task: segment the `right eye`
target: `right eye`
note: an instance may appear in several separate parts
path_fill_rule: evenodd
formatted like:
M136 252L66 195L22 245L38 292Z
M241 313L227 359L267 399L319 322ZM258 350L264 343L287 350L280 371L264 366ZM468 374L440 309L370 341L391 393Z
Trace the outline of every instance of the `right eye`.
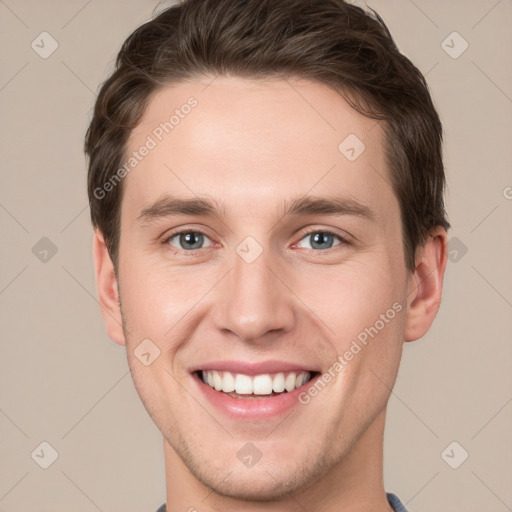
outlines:
M211 240L204 233L197 231L187 229L185 230L181 230L173 233L164 240L162 244L168 244L177 249L191 254L195 254L195 252L203 248L202 246L205 239ZM206 247L212 246L210 245Z

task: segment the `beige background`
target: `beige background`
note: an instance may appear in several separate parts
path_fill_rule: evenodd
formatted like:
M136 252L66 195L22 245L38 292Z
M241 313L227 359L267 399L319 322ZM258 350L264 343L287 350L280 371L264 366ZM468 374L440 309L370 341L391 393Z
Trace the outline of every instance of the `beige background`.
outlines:
M98 85L105 79L120 45L134 28L151 17L157 1L52 1L0 0L1 59L0 98L0 153L1 161L0 218L3 242L0 287L2 343L0 369L0 431L1 435L0 512L119 512L154 511L165 499L161 436L143 408L130 379L124 350L107 338L96 299L91 250L92 230L89 220L83 140ZM512 70L510 66L512 1L371 0L369 4L383 16L402 51L425 73L445 128L445 151L448 186L447 206L453 228L449 234L452 253L445 282L444 301L433 328L423 340L406 345L398 380L390 401L385 446L385 489L397 493L412 512L504 512L512 509L512 343L512 198L511 150ZM45 440L58 452L58 459L47 469L42 469L30 455ZM48 59L41 58L30 45L45 30L60 46ZM58 252L35 257L49 238ZM470 46L457 59L450 56L464 47L458 35L445 39L456 30ZM457 469L449 467L461 462L464 449L470 457ZM461 445L444 452L453 440Z

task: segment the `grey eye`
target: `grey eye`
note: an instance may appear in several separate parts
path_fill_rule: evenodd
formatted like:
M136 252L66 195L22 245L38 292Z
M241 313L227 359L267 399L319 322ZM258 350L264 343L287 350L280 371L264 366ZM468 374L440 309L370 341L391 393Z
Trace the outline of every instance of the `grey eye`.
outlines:
M324 250L329 249L336 245L340 244L342 239L337 235L333 233L326 231L314 231L307 234L302 240L307 240L310 242L309 247L305 248ZM334 244L335 239L339 240L339 244Z
M206 239L210 240L207 236L200 232L190 231L184 231L182 232L176 233L170 237L169 236L168 243L177 249L190 250L195 250L203 248L202 245ZM175 245L172 241L177 238L179 245Z

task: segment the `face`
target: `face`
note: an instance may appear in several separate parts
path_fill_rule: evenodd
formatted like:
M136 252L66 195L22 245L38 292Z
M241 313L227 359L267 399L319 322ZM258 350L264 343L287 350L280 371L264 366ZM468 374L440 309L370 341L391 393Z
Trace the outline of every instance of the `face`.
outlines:
M405 268L399 205L391 187L384 154L382 125L355 112L338 93L320 84L304 80L291 82L222 77L167 87L155 94L129 141L128 154L138 151L137 162L124 179L118 277L123 329L106 314L109 335L125 345L134 382L143 403L167 442L197 479L222 495L270 499L308 486L344 461L374 422L382 416L398 370L415 276Z

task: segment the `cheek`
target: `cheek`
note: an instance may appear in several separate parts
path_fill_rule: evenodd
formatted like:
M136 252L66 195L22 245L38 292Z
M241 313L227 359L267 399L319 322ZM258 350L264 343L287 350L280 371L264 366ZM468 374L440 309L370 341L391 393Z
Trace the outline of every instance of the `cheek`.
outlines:
M171 320L179 311L180 298L182 294L180 280L172 280L167 276L156 273L150 268L137 266L133 262L124 267L120 277L120 297L123 314L126 322L126 326L130 334L129 338L136 339L141 337L160 338Z
M405 285L400 269L394 268L392 258L372 258L350 261L345 265L318 267L315 271L298 273L294 282L293 289L308 307L327 327L333 337L340 340L348 341L359 334L364 328L372 325L396 303L400 304L403 300L403 292ZM395 317L396 307L389 316Z
M127 337L133 345L143 339L148 338L154 341L162 351L175 350L185 340L199 320L205 314L212 288L225 270L212 267L188 266L176 266L164 265L160 262L153 264L141 258L139 265L134 257L133 260L125 265L121 277L121 300L123 313L129 333Z

